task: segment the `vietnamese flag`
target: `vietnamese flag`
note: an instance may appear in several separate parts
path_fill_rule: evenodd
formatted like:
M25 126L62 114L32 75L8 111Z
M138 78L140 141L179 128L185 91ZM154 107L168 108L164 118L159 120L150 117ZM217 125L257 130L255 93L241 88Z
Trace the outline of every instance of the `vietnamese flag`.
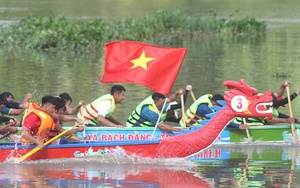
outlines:
M120 82L124 82L138 84L146 86L154 91L162 94L169 95L178 73L183 61L187 48L169 48L161 47L139 42L131 41L115 41L105 45L105 64L104 73L100 81L103 83Z

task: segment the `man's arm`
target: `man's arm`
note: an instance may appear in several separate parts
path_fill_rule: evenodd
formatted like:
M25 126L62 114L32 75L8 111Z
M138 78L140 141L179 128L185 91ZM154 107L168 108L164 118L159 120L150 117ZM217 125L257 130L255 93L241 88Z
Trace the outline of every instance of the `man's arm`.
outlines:
M10 121L12 119L14 119L6 116L0 116L0 123L2 123Z
M142 117L142 118L149 121L155 126L159 117L159 115L151 110L150 111L149 106L146 106L142 108L142 113L141 111ZM168 132L176 131L177 132L184 132L181 129L173 127L165 123L160 119L160 121L157 126L162 130L164 130Z
M65 133L63 136L69 136L74 134L78 132L82 132L84 129L85 128L81 125L80 125L76 128L74 128ZM59 132L59 133L63 133L61 132L65 131L62 127L57 121L55 124L55 130Z
M83 122L84 121L76 117L66 115L62 115L54 113L53 112L52 117L56 120L58 120L66 122L75 121L79 123Z
M9 114L10 115L20 115L23 111L23 109L12 109Z
M23 111L23 109L16 109L4 107L1 111L2 114L11 115L20 115Z
M16 102L12 101L8 101L6 105L7 108L20 109L22 109L22 107L20 107L21 103Z
M169 103L175 101L178 96L184 94L184 90L181 88L169 97L167 102Z
M83 108L84 102L83 100L79 100L81 101L77 104L79 105L77 105L73 108L66 104L66 110L65 114L69 114L70 115L75 114L79 111L82 106Z
M24 108L23 109L28 107L28 100L33 96L29 93L27 93L19 106L20 108Z
M175 127L173 127L167 124L162 122L163 123L159 123L158 126L160 129L168 132L176 131L177 132L184 132L180 129Z
M123 125L125 128L125 125L120 122L115 118L111 115L111 116L107 118L109 120L115 124L119 125Z
M283 82L279 89L275 92L274 93L274 94L276 98L282 96L284 94L286 87L290 85L290 83L287 79L284 83Z
M186 104L187 96L189 92L192 88L192 86L191 85L187 85L186 88L185 92L184 93L184 104ZM179 101L177 104L173 105L170 106L170 110L180 109L181 107L181 103L183 102Z
M109 114L112 106L111 101L107 100L106 100L99 103L97 108L98 112L97 121L106 126L115 127L126 127L123 124L118 121L112 116L106 118L107 114Z
M102 124L107 126L114 127L126 127L120 123L117 123L116 120L117 119L115 119L112 117L109 118L114 120L112 121L114 121L116 122L115 123L111 121L108 119L107 119L101 115L98 115L97 120L98 121Z
M10 125L11 124L7 124L3 126L0 126L0 132L8 130L8 128Z
M38 140L32 136L31 136L30 132L28 128L23 126L22 128L21 135L24 139L28 140L30 143L34 143L37 144L37 145L41 150L44 146L43 142Z
M274 117L273 115L272 119L267 119L267 123L289 123L290 124L295 123L295 119L290 117L288 118L282 118Z

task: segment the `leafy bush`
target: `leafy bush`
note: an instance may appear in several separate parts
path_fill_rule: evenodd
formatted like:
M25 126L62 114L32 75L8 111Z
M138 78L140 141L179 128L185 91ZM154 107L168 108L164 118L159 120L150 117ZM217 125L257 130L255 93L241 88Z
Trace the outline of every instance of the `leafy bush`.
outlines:
M185 38L189 37L193 38L216 34L239 35L243 34L249 35L262 33L266 31L266 23L257 21L255 18L246 18L238 20L230 18L217 18L217 14L211 10L211 15L205 18L187 16L182 12L178 10L170 11L158 10L153 13L139 19L135 19L127 17L114 23L110 23L106 22L102 19L93 19L88 21L78 20L73 20L62 15L46 17L40 17L32 15L19 21L18 24L0 28L0 46L5 48L9 46L41 50L65 50L90 51L99 50L105 43L116 40L131 40L151 43L165 45L177 45L182 43Z

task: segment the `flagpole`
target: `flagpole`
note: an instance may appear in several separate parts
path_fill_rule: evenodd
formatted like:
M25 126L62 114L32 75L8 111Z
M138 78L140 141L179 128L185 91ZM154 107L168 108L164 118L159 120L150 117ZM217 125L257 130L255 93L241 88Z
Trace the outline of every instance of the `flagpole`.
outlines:
M159 114L159 116L156 123L155 127L151 136L150 142L151 141L152 141L156 130L160 119L162 115L162 113L166 104L166 103L168 99L169 98L165 98L165 100L162 108Z

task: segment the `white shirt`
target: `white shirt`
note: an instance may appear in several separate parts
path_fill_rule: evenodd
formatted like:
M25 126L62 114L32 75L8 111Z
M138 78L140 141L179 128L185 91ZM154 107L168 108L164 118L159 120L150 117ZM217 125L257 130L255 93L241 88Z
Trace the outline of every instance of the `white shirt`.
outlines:
M105 101L101 101L97 106L98 115L100 115L104 117L107 117L105 116L109 113L112 106L111 101L109 100L103 100Z

